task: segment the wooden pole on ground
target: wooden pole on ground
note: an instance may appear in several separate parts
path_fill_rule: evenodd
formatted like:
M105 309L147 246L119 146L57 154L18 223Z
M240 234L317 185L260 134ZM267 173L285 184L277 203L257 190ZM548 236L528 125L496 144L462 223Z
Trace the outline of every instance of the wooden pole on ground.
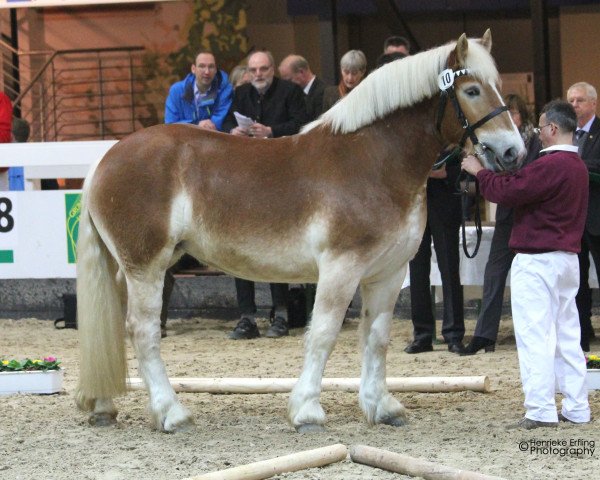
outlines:
M297 381L297 378L212 378L174 377L169 380L176 392L198 392L221 394L225 393L248 394L281 393L290 392ZM455 392L469 390L479 392L489 392L490 388L488 376L466 376L462 377L391 377L386 380L389 392L412 392L435 393ZM322 391L334 391L355 392L359 390L360 378L324 378L322 382ZM141 390L145 389L143 382L140 378L130 378L128 386L129 390Z
M279 474L317 467L321 467L329 464L339 462L346 459L347 455L347 446L340 444L336 444L329 446L300 452L219 471L209 473L184 479L185 480L259 480L266 479Z
M351 458L353 462L375 467L393 472L420 478L427 480L503 480L502 478L465 470L455 468L400 454L376 448L362 445L353 445L349 450Z

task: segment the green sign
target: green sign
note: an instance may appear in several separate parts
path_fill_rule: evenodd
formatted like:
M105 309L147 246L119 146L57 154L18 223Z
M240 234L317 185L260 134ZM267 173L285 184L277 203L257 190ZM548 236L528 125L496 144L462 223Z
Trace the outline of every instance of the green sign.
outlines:
M66 216L68 263L76 263L76 247L78 235L79 222L81 206L81 194L68 193L65 194Z

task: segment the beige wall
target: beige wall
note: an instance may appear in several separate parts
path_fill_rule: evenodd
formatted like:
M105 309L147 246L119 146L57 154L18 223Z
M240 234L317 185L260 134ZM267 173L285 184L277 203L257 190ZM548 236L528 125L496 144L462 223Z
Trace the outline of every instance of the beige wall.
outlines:
M562 8L560 18L562 75L563 87L562 96L565 96L569 86L578 81L585 81L593 85L600 90L600 38L598 34L600 30L600 6Z

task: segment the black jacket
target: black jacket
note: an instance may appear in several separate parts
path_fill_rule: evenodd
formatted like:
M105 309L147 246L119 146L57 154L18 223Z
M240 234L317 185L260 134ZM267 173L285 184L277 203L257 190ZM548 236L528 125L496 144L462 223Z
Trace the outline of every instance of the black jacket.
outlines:
M579 152L580 156L584 161L589 171L596 174L600 173L600 118L595 117L583 145ZM589 201L588 206L588 212L586 224L586 229L593 235L600 235L600 184L594 181L590 181Z
M306 110L305 95L297 84L274 77L271 85L262 97L251 83L247 83L236 88L232 105L223 125L223 132L229 132L238 125L232 112L237 112L253 119L257 122L272 128L273 137L278 137L296 134L308 119Z
M314 120L319 117L323 110L323 98L326 85L316 76L308 93L305 97L307 109L308 119L310 121Z

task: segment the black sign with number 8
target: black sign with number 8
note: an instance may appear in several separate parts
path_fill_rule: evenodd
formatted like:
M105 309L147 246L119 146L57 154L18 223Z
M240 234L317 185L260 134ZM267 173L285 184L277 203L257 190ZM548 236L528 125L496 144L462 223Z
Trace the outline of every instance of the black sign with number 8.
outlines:
M9 214L12 210L12 203L9 198L1 197L0 200L0 233L5 233L9 232L13 229L14 225L14 218Z

